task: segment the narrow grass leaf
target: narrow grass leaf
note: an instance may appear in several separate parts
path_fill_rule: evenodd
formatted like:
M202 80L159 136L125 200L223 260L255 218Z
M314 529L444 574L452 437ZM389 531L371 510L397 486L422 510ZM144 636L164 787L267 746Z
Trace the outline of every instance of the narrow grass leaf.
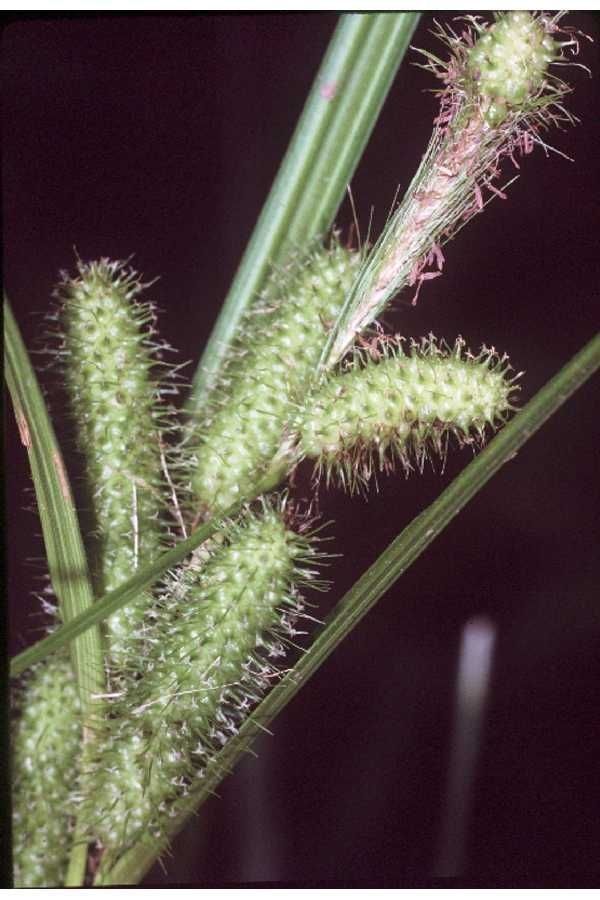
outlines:
M93 608L94 601L87 561L71 491L62 457L39 385L6 296L4 302L4 324L6 367L6 378L14 409L21 440L27 450L34 484L52 586L58 600L61 617L66 624ZM89 629L72 644L71 654L84 708L90 695L102 692L103 674L101 639L98 629Z

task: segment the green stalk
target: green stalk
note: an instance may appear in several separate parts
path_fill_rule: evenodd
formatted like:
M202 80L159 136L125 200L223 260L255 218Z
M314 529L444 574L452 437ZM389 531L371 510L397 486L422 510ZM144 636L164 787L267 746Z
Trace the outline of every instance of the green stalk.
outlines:
M129 851L108 871L100 870L96 881L98 885L134 884L141 879L189 817L213 793L216 786L269 723L289 702L351 630L473 497L505 463L514 458L515 454L559 407L600 368L600 333L594 338L561 369L443 492L440 497L404 529L340 601L308 651L260 704L240 729L213 761L200 788L191 793L172 822L167 837L159 841L146 837Z
M294 134L197 369L187 408L189 415L199 410L212 386L246 307L258 295L270 267L281 260L292 247L304 245L312 238L330 227L368 139L421 14L412 13L347 14L342 16L317 75Z
M69 861L69 865L65 879L65 887L83 887L87 869L88 847L86 842L79 837L76 829L72 850Z

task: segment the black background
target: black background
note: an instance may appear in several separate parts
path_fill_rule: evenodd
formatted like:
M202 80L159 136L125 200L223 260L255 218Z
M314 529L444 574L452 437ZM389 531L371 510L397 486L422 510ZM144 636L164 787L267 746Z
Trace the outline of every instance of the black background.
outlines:
M528 877L537 883L579 882L596 869L599 856L598 687L599 664L597 380L581 389L466 508L351 635L273 725L275 736L258 741L259 760L247 758L175 843L166 876L157 865L146 883L363 880L369 883L411 884L432 874L442 809L458 643L466 619L485 613L498 629L489 711L479 759L465 873L487 883ZM147 279L160 275L150 294L162 310L160 329L194 368L270 186L337 18L336 14L132 16L21 19L4 30L4 282L25 339L31 346L60 268L73 268L74 246L84 259L129 257ZM580 59L594 70L593 79L579 69L561 70L575 88L568 107L583 121L547 139L575 162L537 148L526 160L506 202L496 200L449 245L443 277L425 285L416 310L404 298L387 321L406 335L464 336L474 350L484 341L509 352L516 368L525 370L521 399L526 402L594 333L598 321L598 19L578 12L568 20L597 39L583 44ZM321 607L326 612L390 541L468 462L470 450L451 453L445 472L383 478L367 501L321 491L322 510L336 521L333 549L344 557L332 570L336 584ZM404 191L426 145L436 107L430 75L404 64L351 186L364 232L372 205L377 235L399 184ZM27 462L10 412L7 418L7 557L12 616L11 653L40 636L39 604L31 595L40 572L25 559L43 553L41 540L30 546L36 521L26 506ZM426 13L412 43L437 51ZM337 220L347 230L352 218L346 202Z

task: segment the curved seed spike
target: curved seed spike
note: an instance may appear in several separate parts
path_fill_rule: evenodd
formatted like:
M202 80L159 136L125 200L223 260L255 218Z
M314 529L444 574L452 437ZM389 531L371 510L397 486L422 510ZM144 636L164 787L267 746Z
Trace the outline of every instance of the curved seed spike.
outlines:
M515 390L514 380L507 377L510 367L505 356L500 356L491 348L483 347L477 357L470 353L460 337L451 348L431 335L416 342L405 352L401 342L386 338L355 351L354 356L340 374L330 376L309 400L298 424L298 449L301 455L317 459L317 471L324 471L328 481L336 474L341 484L352 490L368 481L375 471L391 471L398 461L408 475L414 465L421 470L432 452L445 457L448 436L452 434L462 443L481 443L486 428L502 423L512 408L511 397Z
M301 583L319 586L315 576L321 554L315 551L310 521L298 521L298 514L284 498L271 504L264 500L260 514L247 510L238 521L231 523L185 567L172 575L155 607L150 610L139 643L138 670L123 697L113 699L106 733L100 737L94 796L86 802L80 816L90 834L109 850L123 850L142 833L162 834L195 779L202 778L209 761L237 729L244 717L280 674L276 662L297 633L295 623L304 608L298 589Z
M61 319L64 332L63 361L66 385L76 426L78 443L85 456L86 478L98 538L96 548L96 576L101 593L112 590L131 577L137 567L160 552L165 529L160 517L168 505L169 487L165 484L162 434L168 421L168 413L161 401L160 387L152 374L159 348L151 339L155 333L153 308L139 299L144 286L135 272L124 263L103 259L89 264L78 261L76 277L65 275L55 294L61 303ZM143 617L145 600L121 610L108 619L109 653L113 668L126 666L129 636Z
M320 248L291 262L283 271L275 270L264 297L246 316L205 420L196 424L190 438L197 460L191 474L192 492L203 513L228 505L247 493L266 473L282 442L287 425L308 389L329 330L341 307L358 269L360 254L346 250L334 239L330 248Z

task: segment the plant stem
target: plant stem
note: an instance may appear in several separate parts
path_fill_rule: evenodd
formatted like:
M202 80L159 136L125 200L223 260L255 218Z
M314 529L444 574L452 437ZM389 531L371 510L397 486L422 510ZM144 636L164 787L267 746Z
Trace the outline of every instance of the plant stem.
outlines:
M122 856L109 870L100 868L96 884L108 885L138 882L190 816L213 792L216 786L248 748L252 741L287 704L377 601L421 554L468 502L544 423L600 366L600 334L598 334L561 369L443 492L441 496L403 530L339 602L317 638L306 653L262 702L214 760L200 788L188 797L173 820L167 837L159 841L147 837Z
M371 132L418 21L420 13L349 14L342 16L316 78L287 151L197 369L192 390L186 407L189 415L199 410L213 384L244 310L260 290L269 269L294 246L302 245L330 227Z
M77 833L75 835L64 887L78 887L83 886L87 867L87 856L88 848L86 843L77 841Z

